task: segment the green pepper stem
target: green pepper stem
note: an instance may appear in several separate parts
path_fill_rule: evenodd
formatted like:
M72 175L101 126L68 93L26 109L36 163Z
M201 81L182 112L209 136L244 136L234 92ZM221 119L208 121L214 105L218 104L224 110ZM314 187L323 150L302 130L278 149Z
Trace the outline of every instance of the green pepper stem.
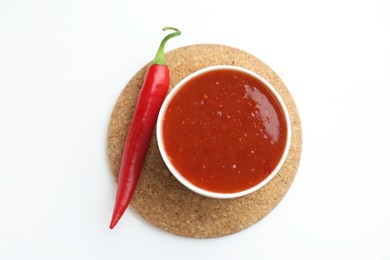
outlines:
M181 33L182 32L178 29L171 27L165 27L164 26L163 31L169 30L173 30L176 31L168 35L162 40L158 50L152 63L154 64L165 65L166 65L166 61L164 55L164 48L167 41L172 38L180 35Z

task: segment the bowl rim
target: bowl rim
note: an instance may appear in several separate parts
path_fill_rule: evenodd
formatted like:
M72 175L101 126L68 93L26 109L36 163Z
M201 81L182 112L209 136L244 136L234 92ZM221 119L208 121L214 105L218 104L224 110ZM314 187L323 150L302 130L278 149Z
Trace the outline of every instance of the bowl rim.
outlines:
M248 69L242 67L229 65L215 65L213 66L209 66L194 72L183 78L171 91L166 97L160 109L157 120L156 130L157 142L159 150L165 164L178 181L186 187L194 192L207 197L219 199L230 199L244 196L254 192L260 189L272 180L280 170L285 162L290 149L291 139L291 123L288 110L282 98L277 90L266 80L260 75ZM201 74L216 70L223 70L234 70L243 72L261 81L272 93L276 98L280 105L286 118L287 132L287 136L285 148L281 158L274 170L261 182L249 188L238 192L230 193L220 193L203 189L195 185L183 177L177 169L173 165L169 159L164 144L162 126L167 107L172 99L185 84L185 83Z

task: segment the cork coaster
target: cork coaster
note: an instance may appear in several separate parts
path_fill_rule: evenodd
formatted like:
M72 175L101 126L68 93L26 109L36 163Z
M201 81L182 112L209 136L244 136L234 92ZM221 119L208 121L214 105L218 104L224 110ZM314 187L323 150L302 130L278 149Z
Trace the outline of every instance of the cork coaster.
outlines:
M261 75L275 87L284 100L289 111L292 127L292 136L290 149L286 161L277 175L266 185L258 191L242 198L224 200L207 198L192 192L179 183L168 170L160 156L155 135L152 140L138 184L130 206L148 222L165 231L182 236L196 238L207 238L218 237L238 232L256 223L268 214L279 203L290 187L297 171L300 159L302 144L301 124L298 112L293 99L285 85L272 69L255 57L241 50L226 46L211 44L201 44L182 47L166 53L166 57L171 73L171 86L175 86L183 78L193 72L205 67L215 65L234 65L244 67ZM129 82L120 95L112 112L108 132L108 155L110 165L115 181L117 181L123 147L129 125L131 121L139 91L148 65L145 65Z

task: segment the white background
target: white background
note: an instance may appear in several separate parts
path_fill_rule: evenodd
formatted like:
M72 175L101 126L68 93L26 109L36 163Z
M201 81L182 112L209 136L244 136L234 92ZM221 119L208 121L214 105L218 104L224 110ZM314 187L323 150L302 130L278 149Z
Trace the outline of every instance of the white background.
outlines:
M390 172L389 168L390 124L390 4L389 0L345 1L340 0L320 1L227 1L198 0L194 1L173 0L151 1L22 1L0 0L0 259L340 259L390 259ZM106 151L106 137L110 114L118 96L130 78L153 57L160 41L167 34L160 31L163 26L174 26L182 29L183 35L168 42L167 50L195 43L218 43L240 48L256 56L273 68L289 88L298 106L303 126L303 152L299 170L291 188L277 208L263 220L248 229L233 235L216 239L197 240L179 237L159 230L128 210L114 231L108 229L116 190L108 165Z

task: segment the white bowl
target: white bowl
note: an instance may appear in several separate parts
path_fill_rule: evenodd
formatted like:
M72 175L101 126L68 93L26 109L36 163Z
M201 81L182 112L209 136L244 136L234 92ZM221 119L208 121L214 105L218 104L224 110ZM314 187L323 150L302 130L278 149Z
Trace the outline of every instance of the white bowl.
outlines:
M178 83L167 96L163 103L158 116L157 125L157 140L159 149L162 157L169 170L176 178L180 182L189 189L201 195L213 198L222 199L228 199L240 197L251 193L258 190L266 184L278 173L286 159L289 150L291 139L291 125L288 111L282 98L272 85L259 75L247 69L241 67L224 65L218 65L204 68L191 74ZM282 156L279 162L273 171L262 181L256 185L248 189L233 193L222 193L210 191L196 186L192 183L183 177L180 173L174 166L169 159L164 145L163 134L163 122L167 107L172 99L188 81L201 74L220 69L225 69L234 70L246 73L262 82L269 88L280 104L285 115L287 127L287 138L285 148Z

